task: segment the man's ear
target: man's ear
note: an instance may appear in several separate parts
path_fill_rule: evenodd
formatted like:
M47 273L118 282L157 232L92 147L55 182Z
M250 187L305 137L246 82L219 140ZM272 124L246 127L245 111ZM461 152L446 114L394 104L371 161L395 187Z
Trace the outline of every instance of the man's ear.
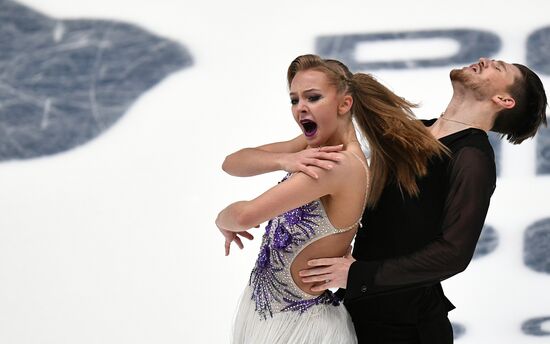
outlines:
M506 94L507 95L497 95L493 96L492 101L496 104L504 109L510 109L514 107L515 105L515 101L510 95Z
M353 97L350 95L344 95L338 107L338 114L341 115L348 113L351 109L353 104Z

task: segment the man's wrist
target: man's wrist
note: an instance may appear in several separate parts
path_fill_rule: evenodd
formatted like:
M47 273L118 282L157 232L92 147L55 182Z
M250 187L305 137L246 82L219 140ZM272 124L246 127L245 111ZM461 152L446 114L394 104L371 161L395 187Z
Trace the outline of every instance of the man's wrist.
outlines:
M367 295L371 291L374 286L374 279L381 262L376 261L356 261L351 264L349 269L346 290L346 298L351 299L359 298Z

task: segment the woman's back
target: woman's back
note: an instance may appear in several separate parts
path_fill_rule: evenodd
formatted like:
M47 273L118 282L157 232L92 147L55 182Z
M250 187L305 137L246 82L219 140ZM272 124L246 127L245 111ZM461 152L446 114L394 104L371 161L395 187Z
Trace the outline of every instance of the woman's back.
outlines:
M351 164L354 171L353 175L346 176L346 182L338 194L321 197L320 202L325 211L327 221L332 229L332 233L306 245L302 250L295 258L291 266L291 276L299 288L303 291L313 295L318 295L323 292L314 292L309 289L315 284L311 283L303 283L299 277L299 271L310 268L306 263L312 259L331 257L340 257L345 255L351 242L356 234L365 205L365 202L368 190L368 170L366 166L366 162L360 149L355 149L344 151L346 158L342 163L347 164Z

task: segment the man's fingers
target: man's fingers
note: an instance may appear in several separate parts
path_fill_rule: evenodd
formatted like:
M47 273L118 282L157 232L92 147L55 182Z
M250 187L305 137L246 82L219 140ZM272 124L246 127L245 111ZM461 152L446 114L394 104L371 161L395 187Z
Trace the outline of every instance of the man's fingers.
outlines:
M330 267L324 267L322 268L313 268L302 270L299 273L299 275L303 277L307 276L324 275L331 272L331 271Z
M307 277L302 278L302 281L305 283L319 282L323 282L329 280L330 280L330 274L321 274L323 275L318 275Z
M318 259L308 260L308 266L325 266L332 265L338 262L339 259L342 259L340 258L322 258Z
M237 235L241 236L249 240L253 240L254 238L252 234L248 232L244 231L246 232L237 232ZM258 225L256 228L257 228L260 226Z
M326 282L315 285L311 287L311 291L318 292L320 292L326 290L330 288L333 288L332 284L331 286L331 281L327 282Z
M350 245L348 248L347 253L346 251L345 257L347 257L351 256L352 252L353 246Z

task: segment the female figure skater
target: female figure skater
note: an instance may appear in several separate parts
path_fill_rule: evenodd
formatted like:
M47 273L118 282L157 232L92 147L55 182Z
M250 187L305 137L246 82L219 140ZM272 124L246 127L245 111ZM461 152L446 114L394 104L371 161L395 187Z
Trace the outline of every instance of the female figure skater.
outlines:
M425 174L429 158L443 155L444 149L414 117L411 111L412 104L393 93L370 76L362 73L352 74L344 64L334 60L324 60L314 55L304 55L296 58L289 66L287 75L293 116L303 133L304 148L342 145L342 156L333 164L324 168L309 166L317 178L312 178L301 172L287 174L283 181L252 200L233 203L219 213L216 224L226 239L226 255L233 240L241 247L239 235L249 237L247 230L268 220L259 254L236 314L233 335L233 343L357 343L356 337L349 315L330 291L312 292L312 283L302 283L297 271L307 268L307 260L320 257L344 256L358 228L365 205L375 205L387 180L392 179L408 194L413 195L419 192L414 178ZM369 168L357 138L352 117L368 141L371 154Z

